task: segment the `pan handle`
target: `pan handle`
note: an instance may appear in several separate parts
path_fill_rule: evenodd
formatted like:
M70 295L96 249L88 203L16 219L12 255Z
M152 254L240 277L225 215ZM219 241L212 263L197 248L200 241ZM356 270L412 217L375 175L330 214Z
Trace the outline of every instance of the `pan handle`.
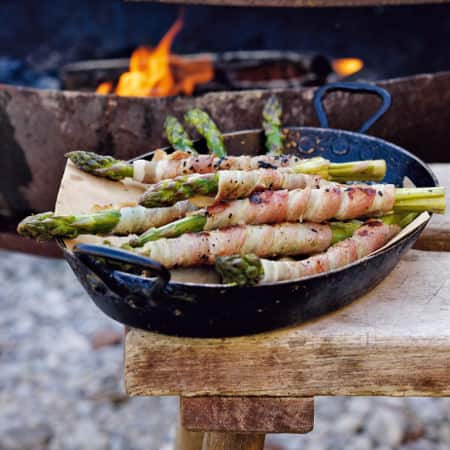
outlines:
M314 96L314 106L321 128L328 128L328 118L323 105L323 100L328 92L338 90L377 94L381 98L382 104L378 111L365 122L358 131L360 133L364 133L390 108L392 101L392 97L388 91L378 86L368 83L346 82L338 82L327 84L317 90Z
M118 270L122 272L128 272L140 274L143 270L151 272L157 279L155 285L155 289L162 291L166 286L170 280L170 272L166 267L156 261L146 257L128 252L124 250L102 246L86 244L77 244L72 251L78 256L84 256L83 260L92 268L89 260L94 259L98 261L98 258L104 259L109 264L117 269L112 271L111 276Z

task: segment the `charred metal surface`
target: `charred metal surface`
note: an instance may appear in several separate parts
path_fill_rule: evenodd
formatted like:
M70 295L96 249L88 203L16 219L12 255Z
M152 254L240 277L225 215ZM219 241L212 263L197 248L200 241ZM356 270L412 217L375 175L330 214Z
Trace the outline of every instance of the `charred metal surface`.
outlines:
M25 205L30 211L43 211L53 209L60 180L65 164L64 153L70 150L83 149L112 154L119 158L128 159L166 144L163 134L163 120L169 112L180 117L189 107L202 107L210 113L224 132L259 127L261 122L261 109L270 91L249 91L212 93L197 97L176 97L155 99L107 96L74 92L36 90L0 85L0 127L1 157L5 159L8 182L2 182L1 208L7 208L7 214L18 219L23 218ZM380 82L393 96L393 106L368 133L400 145L427 161L449 161L448 146L450 139L450 72ZM331 127L354 130L372 114L380 102L376 97L338 92L330 94L325 101ZM296 90L278 90L277 94L283 104L285 125L318 125L312 102L313 87Z
M1 138L0 157L0 166L2 169L2 175L0 178L0 210L5 211L7 216L9 211L15 210L24 213L30 210L30 206L22 191L32 180L32 175L24 155L24 151L15 139L15 131L10 121L6 108L11 95L0 95L0 134ZM11 222L5 219L5 221Z
M18 251L39 256L43 256L55 258L60 258L63 256L61 251L56 242L41 242L21 237L15 232L0 232L0 249L14 251Z

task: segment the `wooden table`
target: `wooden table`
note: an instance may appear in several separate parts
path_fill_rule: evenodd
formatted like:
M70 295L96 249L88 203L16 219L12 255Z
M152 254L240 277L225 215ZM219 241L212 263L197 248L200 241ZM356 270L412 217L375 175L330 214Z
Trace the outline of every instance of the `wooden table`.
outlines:
M128 393L133 396L176 395L181 397L180 419L175 450L261 450L264 445L264 434L272 432L306 433L313 428L314 396L374 395L397 396L449 396L450 390L450 213L442 217L434 217L414 249L409 252L384 282L352 305L334 314L304 325L247 337L219 339L193 339L170 337L132 329L127 332L125 343L125 380ZM439 164L432 166L441 182L450 192L450 165Z

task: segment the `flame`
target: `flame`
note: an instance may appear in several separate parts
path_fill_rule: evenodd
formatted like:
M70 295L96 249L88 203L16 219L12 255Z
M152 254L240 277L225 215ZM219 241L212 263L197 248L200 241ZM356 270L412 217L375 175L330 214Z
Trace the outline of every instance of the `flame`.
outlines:
M338 75L343 76L348 76L360 71L364 66L364 61L358 58L342 58L340 59L336 59L332 61L332 68Z
M129 71L121 75L114 92L121 96L145 96L160 97L181 94L192 95L196 85L202 83L206 83L214 78L214 70L211 61L207 59L191 60L177 56L173 56L170 52L173 40L183 26L183 20L179 17L155 48L139 47L133 53L130 60ZM108 82L99 84L96 93L103 94L111 92L113 84Z
M113 87L113 84L110 82L103 82L97 87L96 92L96 93L101 94L107 94L111 92Z

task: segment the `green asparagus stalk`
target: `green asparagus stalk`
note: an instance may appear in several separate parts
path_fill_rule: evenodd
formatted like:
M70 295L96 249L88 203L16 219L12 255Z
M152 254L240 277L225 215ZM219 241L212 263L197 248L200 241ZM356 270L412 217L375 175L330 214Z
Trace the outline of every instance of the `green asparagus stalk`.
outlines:
M142 247L145 243L163 238L173 238L189 232L199 232L203 230L207 220L206 216L203 214L193 214L163 226L149 229L144 233L137 237L132 239L122 247L129 249L133 247Z
M398 196L394 204L394 212L421 212L425 211L442 214L445 210L445 192L444 188L439 187L435 188L402 188L396 189ZM189 216L164 226L164 237L175 237L181 235L180 231L184 232L193 231L202 231L207 221L207 210L201 210ZM150 241L160 238L159 228L154 228L142 234L133 240L130 245L134 247L141 246Z
M125 161L118 160L110 156L99 155L93 152L81 151L73 151L65 154L65 156L71 160L77 167L84 171L94 175L107 178L116 181L121 180L127 177L133 177L133 166Z
M213 195L217 194L219 182L219 173L207 173L182 176L172 179L164 180L149 187L143 195L141 202L142 206L151 207L166 206L171 205L179 201L193 197L197 195ZM345 178L345 174L347 174L346 180L359 180L360 178L378 180L381 173L380 166L385 166L384 161L380 160L368 161L357 161L353 163L342 163L346 167L341 169L341 163L331 163L327 160L320 157L305 160L293 167L293 171L297 173L301 173L318 175L325 179L335 181L334 177L330 175L330 169L340 173L340 177ZM370 178L366 170L367 167L377 168L374 174L374 178Z
M435 187L431 188L397 188L395 192L395 197L394 212L421 212L426 210L431 213L443 214L446 208L445 191L444 187Z
M249 254L245 255L224 256L217 258L215 266L216 271L221 275L223 283L241 286L258 284L264 278L264 268L260 258L255 255ZM341 228L343 224L345 226L349 224L339 222L331 223L333 235L333 244L344 240L351 237L357 229L362 226L364 222L351 221L353 227ZM402 228L414 220L417 216L416 212L405 215L399 214L393 214L379 218L384 222L391 225L395 224Z
M108 234L119 223L120 217L120 210L106 210L104 211L82 215L57 216L52 212L46 212L30 216L21 221L18 226L17 231L20 235L27 237L35 238L39 240L49 240L53 238L64 238L71 239L76 237L80 234Z
M195 108L187 111L184 117L186 122L190 125L196 128L197 132L205 138L208 148L211 152L211 153L220 158L226 157L227 152L224 143L222 134L216 125L207 113L199 109Z
M282 111L281 104L275 96L271 96L266 103L263 109L262 115L263 117L263 128L266 140L265 139L265 144L268 154L279 155L283 153L284 136L281 129L281 119Z
M362 161L358 161L343 163L330 163L328 170L328 175L331 180L338 182L343 182L352 180L363 181L381 181L384 177L386 173L386 164L385 160L366 160Z
M166 118L164 123L165 133L168 140L174 150L186 152L195 155L197 154L192 141L189 137L187 133L180 122L173 116L169 115Z

